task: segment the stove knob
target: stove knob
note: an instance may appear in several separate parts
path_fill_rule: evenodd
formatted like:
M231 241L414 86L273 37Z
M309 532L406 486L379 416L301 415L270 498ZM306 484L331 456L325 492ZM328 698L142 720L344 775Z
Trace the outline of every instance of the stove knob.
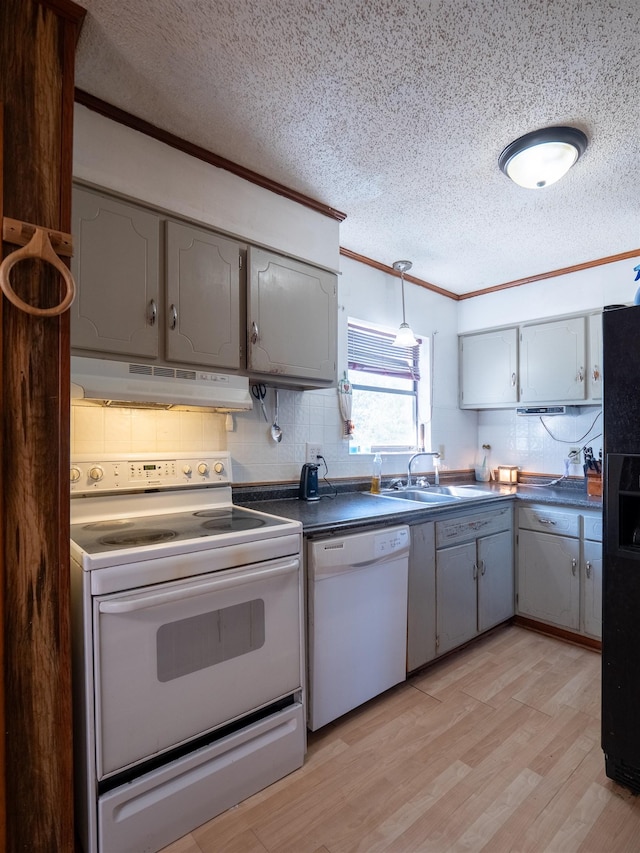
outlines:
M216 462L214 465L214 470L216 474L221 474L225 471L223 462Z
M209 466L206 462L202 462L197 465L197 470L200 475L205 475L209 473Z
M89 476L91 480L96 481L100 481L104 475L104 471L101 467L96 465L90 468L89 472Z
M187 476L191 476L192 473L192 469L190 465L187 464L183 466L183 473Z
M81 477L81 473L80 469L76 466L72 466L70 470L70 481L73 483L77 482Z

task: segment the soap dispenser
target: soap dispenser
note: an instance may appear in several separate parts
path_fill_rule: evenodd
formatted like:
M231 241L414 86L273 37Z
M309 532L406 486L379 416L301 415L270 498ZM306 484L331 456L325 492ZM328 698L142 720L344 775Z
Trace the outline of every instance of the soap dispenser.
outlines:
M371 484L371 494L379 494L381 490L381 480L382 462L382 458L379 453L376 453L373 460L373 466Z

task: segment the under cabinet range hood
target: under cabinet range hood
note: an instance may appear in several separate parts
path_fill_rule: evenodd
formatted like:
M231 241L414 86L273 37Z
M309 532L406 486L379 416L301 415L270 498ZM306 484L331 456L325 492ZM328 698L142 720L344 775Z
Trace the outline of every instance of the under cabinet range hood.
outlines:
M253 409L248 377L210 372L205 370L174 367L160 364L150 364L71 356L71 401L115 406L122 405L164 409L229 412Z
M541 416L558 415L571 414L573 410L573 406L559 405L551 405L547 406L540 406L520 407L516 409L517 416Z

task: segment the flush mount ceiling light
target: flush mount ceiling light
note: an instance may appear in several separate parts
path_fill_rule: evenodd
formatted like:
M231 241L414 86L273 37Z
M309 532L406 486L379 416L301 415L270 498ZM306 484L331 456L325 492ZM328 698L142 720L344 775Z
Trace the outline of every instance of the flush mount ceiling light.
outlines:
M412 262L405 260L400 260L393 263L393 269L400 273L401 281L402 303L402 316L403 320L392 346L403 347L416 347L418 343L410 327L406 322L405 311L404 282L404 273L412 268Z
M587 147L587 137L582 131L571 127L560 126L541 129L524 135L508 145L502 152L498 161L501 170L518 185L525 188L538 189L554 183L567 173Z

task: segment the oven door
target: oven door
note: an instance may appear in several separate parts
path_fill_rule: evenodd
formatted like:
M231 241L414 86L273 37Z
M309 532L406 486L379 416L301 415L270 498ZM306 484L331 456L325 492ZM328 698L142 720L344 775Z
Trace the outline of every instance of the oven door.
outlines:
M136 591L97 597L93 601L95 652L96 759L98 780L208 732L301 689L301 586L298 556L151 586Z

